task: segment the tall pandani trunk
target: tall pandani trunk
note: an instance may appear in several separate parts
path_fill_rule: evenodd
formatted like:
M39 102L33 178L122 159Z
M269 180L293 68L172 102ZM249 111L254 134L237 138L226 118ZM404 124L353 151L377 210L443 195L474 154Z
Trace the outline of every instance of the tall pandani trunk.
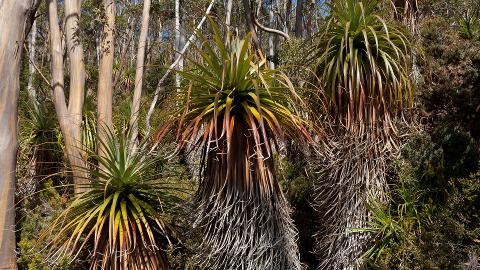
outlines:
M203 147L201 184L195 198L197 209L194 226L202 232L203 241L200 245L202 263L205 269L261 269L290 270L301 269L296 238L297 233L292 220L289 215L290 209L274 174L274 166L273 157L265 153L271 153L270 143L263 140L261 145L255 144L254 135L246 125L238 121L235 125L232 132L231 145L227 147L226 131L218 130L219 140L210 139Z
M368 201L374 200L385 204L389 188L387 184L386 173L388 161L398 150L396 133L392 130L384 132L393 128L384 126L385 130L379 131L378 127L347 128L336 126L331 128L324 141L319 144L315 152L317 156L317 163L313 165L320 170L315 185L315 192L316 196L314 201L319 218L319 229L316 237L317 241L316 252L320 262L318 269L359 269L361 265L359 258L363 252L369 237L367 233L354 232L354 229L367 228L370 214L367 205Z

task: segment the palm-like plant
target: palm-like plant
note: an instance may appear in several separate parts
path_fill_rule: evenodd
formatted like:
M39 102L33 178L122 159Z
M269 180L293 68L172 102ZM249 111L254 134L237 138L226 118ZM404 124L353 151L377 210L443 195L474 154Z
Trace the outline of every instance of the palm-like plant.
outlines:
M175 235L164 210L173 209L174 205L177 200L175 189L159 172L162 166L161 160L146 151L146 143L140 144L136 149L131 149L126 135L117 136L109 131L107 140L101 143L105 146L106 152L105 156L100 156L93 151L89 151L89 157L93 163L84 168L92 178L87 190L76 197L69 207L64 210L52 223L50 227L44 232L43 237L54 235L49 244L49 257L53 262L66 257L73 260L87 247L92 247L90 269L169 269L165 248L172 244L171 239Z
M321 261L320 269L344 269L350 267L362 250L365 234L349 234L349 228L364 227L369 212L364 203L368 195L383 202L388 189L385 177L386 162L398 147L398 132L396 128L397 122L406 122L404 110L412 105L413 95L412 85L409 77L411 46L408 35L399 28L387 23L380 17L375 14L376 1L363 2L355 0L342 0L331 3L331 17L324 30L317 38L309 60L314 64L316 77L314 81L321 90L317 101L323 105L327 121L322 121L327 132L318 152L322 171L316 186L316 201L320 215L321 230L318 234L317 254Z
M228 33L226 41L222 40L220 30L212 21L213 47L203 34L198 34L203 47L197 49L201 62L190 61L192 69L181 73L185 80L184 87L178 90L176 102L181 108L174 116L178 127L177 132L180 148L189 145L200 148L202 152L200 184L195 198L196 212L194 226L202 231L203 241L199 248L203 266L207 269L300 269L298 248L295 242L296 231L289 214L289 208L274 174L274 145L287 136L306 140L308 135L302 121L294 112L292 104L299 102L289 79L278 70L268 70L264 59L256 57L249 41L249 35L244 39L232 38ZM161 129L158 135L160 140L165 134L167 129Z
M39 180L47 175L51 175L57 171L57 167L60 165L63 154L61 150L62 145L55 142L59 134L56 129L55 117L48 113L48 107L44 102L36 106L32 106L28 110L26 116L19 118L23 127L21 136L20 145L23 153L27 153L27 155L21 155L20 158L29 158L23 163L19 163L26 166L19 171L25 173L21 176L16 190L22 194L32 194L40 183Z
M343 124L349 129L357 129L359 124L368 125L377 125L379 121L385 124L387 128L392 126L390 120L392 116L405 107L412 104L413 95L409 73L409 58L411 47L408 36L400 29L386 23L382 18L375 14L376 1L371 1L364 5L361 1L353 0L343 0L331 5L331 17L323 33L319 36L312 52L311 59L314 63L320 86L323 90L323 99L329 113L337 123Z

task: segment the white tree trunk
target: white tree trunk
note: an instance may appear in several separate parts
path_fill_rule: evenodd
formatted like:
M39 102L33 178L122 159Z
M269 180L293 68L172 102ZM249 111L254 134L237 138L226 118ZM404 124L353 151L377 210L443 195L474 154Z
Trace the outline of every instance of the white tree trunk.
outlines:
M231 16L233 5L233 0L227 0L226 7L226 22L227 30L230 31L231 23Z
M268 38L269 46L269 54L272 59L269 62L269 67L272 69L276 68L275 67L275 65L273 61L273 57L275 56L275 46L274 42L275 36L273 33L269 33L269 40ZM275 20L274 17L274 13L273 8L274 10L274 4L273 0L272 0L269 6L269 24L270 28L275 28L275 23L274 25Z
M184 59L182 54L180 52L184 45L184 40L182 35L181 22L181 5L180 0L175 0L175 52L176 50L175 58L179 59L177 63L176 70L183 70L184 63ZM176 79L175 81L177 89L180 87L181 83L181 77L179 73L176 74Z
M73 174L75 183L75 189L77 193L85 190L85 184L88 182L83 172L77 168L85 167L85 162L81 154L81 144L82 124L84 97L85 73L83 53L83 47L79 37L80 29L79 25L81 0L65 0L65 24L66 42L69 59L70 73L70 86L68 107L70 119L70 131L73 138L72 143L76 153L71 157Z
M38 103L36 94L36 90L33 85L33 79L35 72L35 64L36 46L37 26L37 22L38 21L34 20L32 26L29 41L29 60L30 58L29 65L29 76L27 90L29 97L33 104L34 108L38 108Z
M51 53L52 61L52 87L54 95L54 103L61 130L65 140L66 153L72 170L75 192L77 194L86 190L87 179L84 170L80 169L86 167L85 162L82 156L81 140L82 116L84 96L84 85L85 81L83 57L83 48L78 36L79 31L80 1L76 0L65 0L66 32L66 44L70 61L70 89L68 106L67 107L64 90L63 49L59 25L57 5L56 0L47 0L50 26Z
M17 139L18 133L17 129L18 115L17 109L20 85L19 82L21 55L24 39L24 31L27 12L30 5L31 1L27 0L1 0L0 5L0 99L0 213L0 269L17 269L16 261L15 222L15 208L14 203L16 162L18 143Z
M112 117L113 85L113 74L114 52L115 52L114 43L115 15L115 0L104 0L104 7L106 20L106 24L103 26L100 57L100 65L98 85L97 110L97 123L98 153L101 156L105 156L105 151L104 146L106 142L108 132L113 129Z
M145 0L143 4L142 19L141 25L141 29L137 51L136 69L135 78L135 87L133 99L132 104L131 116L130 120L131 134L131 143L134 144L136 143L138 135L138 125L140 105L141 98L144 66L145 53L146 41L148 33L149 17L150 8L151 2L150 0Z

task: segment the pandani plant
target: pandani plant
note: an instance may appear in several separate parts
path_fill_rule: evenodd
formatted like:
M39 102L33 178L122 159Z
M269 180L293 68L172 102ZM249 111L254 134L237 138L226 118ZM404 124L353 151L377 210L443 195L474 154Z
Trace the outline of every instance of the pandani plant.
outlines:
M324 131L316 152L317 156L315 165L320 171L316 184L315 204L318 211L319 229L317 235L316 253L320 261L318 269L355 269L360 264L357 260L363 249L368 237L368 233L352 233L352 228L364 228L370 214L366 204L366 198L373 198L381 202L385 202L388 191L385 172L388 161L398 150L400 141L399 123L410 123L409 110L413 104L413 90L410 75L412 45L408 34L399 27L387 22L375 13L376 1L341 0L330 3L330 17L324 29L314 38L308 59L315 72L312 81L319 90L311 106L322 107L323 111L318 118L318 124L322 126Z
M158 153L153 153L146 142L141 143L133 149L129 145L128 133L116 135L113 131L108 130L106 140L98 142L104 145L105 155L101 156L87 148L90 163L84 168L78 168L86 171L90 178L85 192L76 195L70 205L57 217L53 219L49 227L42 232L40 242L47 242L46 252L49 263L67 260L73 261L81 255L83 259L85 255L90 263L90 269L105 269L122 270L149 269L153 270L170 269L166 251L177 241L174 227L169 223L169 216L179 201L177 195L179 191L168 179L168 174L164 169L165 162L160 159Z
M58 136L61 136L56 128L55 119L49 112L48 103L41 103L33 107L30 100L24 105L27 107L25 116L21 117L20 122L22 127L19 143L23 153L19 157L21 166L19 179L17 185L17 192L25 196L29 196L36 191L37 188L42 185L41 181L44 177L55 173L62 162L63 153L61 150L62 146L57 140Z
M186 149L191 146L195 149L201 149L199 187L194 197L193 227L199 231L202 238L198 248L201 269L301 269L296 238L297 232L289 215L290 209L274 173L274 158L279 148L278 144L287 138L297 138L299 143L307 142L309 137L304 122L297 114L294 104L301 104L290 80L279 70L269 70L262 55L257 55L250 42L250 33L243 39L233 38L230 32L224 41L219 28L210 18L212 33L211 40L198 32L199 47L195 48L199 56L199 61L189 59L189 68L180 74L183 78L182 87L176 91L175 104L180 108L172 114L172 120L157 132L158 140L163 140L169 127L176 127L175 133L179 149Z

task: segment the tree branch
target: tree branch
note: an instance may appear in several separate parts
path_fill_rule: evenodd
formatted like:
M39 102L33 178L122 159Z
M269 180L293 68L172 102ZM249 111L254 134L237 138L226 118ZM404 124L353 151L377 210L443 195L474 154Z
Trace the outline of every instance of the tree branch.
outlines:
M266 32L276 34L281 36L287 40L290 40L290 38L288 34L284 32L277 29L269 28L263 25L259 22L255 16L254 14L253 16L254 20L254 24L261 29Z
M25 37L27 37L32 27L34 20L39 16L35 16L41 2L41 0L35 0L32 4L30 8L27 13L27 18L25 26Z
M51 81L46 78L46 77L38 67L33 60L33 59L30 58L30 52L25 43L24 46L24 47L27 53L28 54L26 54L29 60L29 61L35 69L41 76L46 84L50 86L52 85Z

